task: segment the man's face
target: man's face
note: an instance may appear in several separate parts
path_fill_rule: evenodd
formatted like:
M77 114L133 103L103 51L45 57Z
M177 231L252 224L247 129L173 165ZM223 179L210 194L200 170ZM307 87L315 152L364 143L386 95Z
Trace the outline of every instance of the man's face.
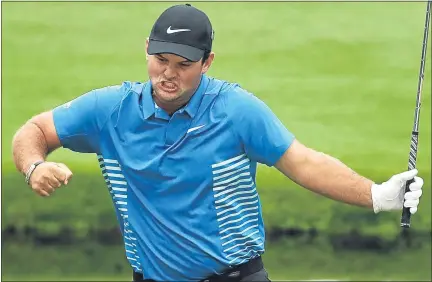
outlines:
M203 65L202 61L195 62L189 61L182 57L172 54L158 54L156 55L148 55L148 74L154 90L155 100L164 104L171 103L179 106L186 103L194 93L200 82L201 75L207 71L211 64L214 55L212 53L208 59Z

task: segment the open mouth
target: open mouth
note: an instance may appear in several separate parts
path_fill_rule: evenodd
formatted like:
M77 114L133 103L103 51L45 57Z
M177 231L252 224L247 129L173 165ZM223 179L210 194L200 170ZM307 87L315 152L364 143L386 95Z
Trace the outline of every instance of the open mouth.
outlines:
M163 91L168 92L170 93L175 92L179 89L178 88L176 84L171 82L164 81L160 83L160 87L161 87Z

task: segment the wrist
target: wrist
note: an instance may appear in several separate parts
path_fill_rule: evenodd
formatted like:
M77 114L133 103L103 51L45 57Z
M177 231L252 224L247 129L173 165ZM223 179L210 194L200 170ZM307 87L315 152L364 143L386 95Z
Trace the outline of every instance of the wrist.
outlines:
M30 166L26 169L25 174L25 181L28 185L29 184L31 176L38 165L44 163L44 160L39 160L30 164Z
M380 185L375 183L372 183L371 188L371 194L372 208L374 212L374 213L378 213L381 211L381 207L379 199L377 194L379 193Z
M33 164L39 161L45 161L44 158L40 158L35 156L24 162L20 165L20 167L19 171L25 176L28 171L32 165Z

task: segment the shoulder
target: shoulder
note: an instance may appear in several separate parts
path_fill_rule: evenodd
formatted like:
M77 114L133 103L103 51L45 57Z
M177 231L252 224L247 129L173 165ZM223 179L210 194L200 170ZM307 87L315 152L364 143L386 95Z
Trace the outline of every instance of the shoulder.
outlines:
M120 109L122 104L126 101L131 99L138 100L141 93L146 84L147 83L125 81L116 85L112 85L106 86L99 88L94 89L89 93L94 97L96 114L97 113L101 118L105 118L113 114Z
M219 80L215 80L214 83L218 85L218 91L217 96L215 100L215 104L217 108L224 111L225 115L229 117L247 115L250 113L255 113L261 110L266 107L265 103L254 94L248 90L244 88L238 83ZM212 85L210 83L209 88L211 89Z
M146 83L125 81L117 85L112 85L99 88L92 90L96 97L98 104L103 104L101 105L106 106L109 104L114 106L120 104L122 100L128 97L136 97L141 94L142 90Z
M211 77L209 77L209 84L206 91L206 94L216 94L218 95L220 99L240 99L246 95L247 96L252 95L250 92L245 89L241 87L239 83L218 79Z
M110 116L117 115L119 110L122 106L122 104L133 99L138 100L141 93L146 84L138 82L125 81L115 85L105 86L91 90L66 104L62 107L58 107L60 112L65 109L83 115L95 117L100 125L104 124Z

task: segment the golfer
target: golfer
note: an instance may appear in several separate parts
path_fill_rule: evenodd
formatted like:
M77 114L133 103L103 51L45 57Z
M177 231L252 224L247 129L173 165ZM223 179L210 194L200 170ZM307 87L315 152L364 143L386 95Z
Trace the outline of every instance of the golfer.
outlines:
M77 152L95 154L110 193L123 237L126 257L132 268L134 281L270 281L261 259L265 249L265 232L260 201L255 180L258 163L275 167L288 178L309 190L335 200L369 209L373 212L401 210L404 204L412 213L416 212L422 192L423 180L417 176L417 169L392 175L387 182L379 184L358 174L334 158L305 146L286 128L265 103L237 84L210 77L206 75L214 60L212 45L215 33L205 13L190 5L174 5L164 11L156 21L146 42L148 82L128 82L92 90L65 104L33 117L20 128L13 138L13 153L16 166L34 191L41 196L50 196L56 189L70 181L73 172L64 164L46 161L47 154L61 147ZM404 182L414 178L415 182L410 185L410 192L404 193Z

